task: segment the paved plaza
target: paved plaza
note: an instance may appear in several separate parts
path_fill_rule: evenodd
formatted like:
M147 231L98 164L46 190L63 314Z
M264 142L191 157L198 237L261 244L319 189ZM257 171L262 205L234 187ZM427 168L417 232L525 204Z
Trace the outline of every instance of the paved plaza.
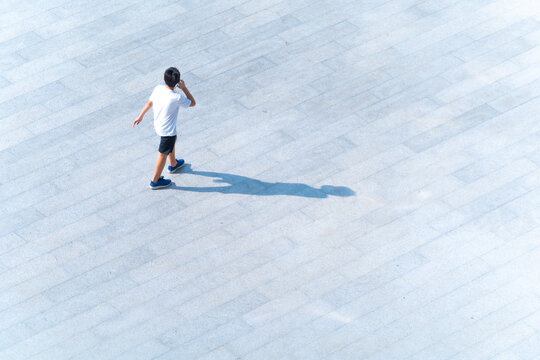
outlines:
M0 360L319 360L540 360L540 4L539 0L4 0L0 1ZM166 175L174 184L160 191L149 191L159 143L150 111L138 127L131 126L168 66L177 66L198 105L179 112L177 155L187 160L182 173Z

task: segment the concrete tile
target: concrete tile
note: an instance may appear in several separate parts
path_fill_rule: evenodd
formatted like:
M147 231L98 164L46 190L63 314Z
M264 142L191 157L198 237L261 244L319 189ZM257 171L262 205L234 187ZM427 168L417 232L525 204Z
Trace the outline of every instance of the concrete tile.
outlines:
M117 357L119 359L147 359L152 357L156 357L170 350L165 346L156 340L152 340L124 353Z
M6 55L15 52L24 48L25 47L30 46L37 43L43 39L39 35L34 32L30 31L9 40L1 41L2 49L2 55Z
M254 28L258 27L278 18L277 14L267 10L263 10L259 12L252 15L248 16L241 20L228 25L224 28L224 32L230 35L235 36L239 35L243 33L252 31Z
M273 36L294 27L299 24L299 21L291 15L286 15L288 16L279 17L265 24L258 26L253 30L239 36L235 36L223 43L214 45L208 49L208 52L219 57L229 55L246 47ZM233 26L233 24L228 26Z
M37 335L17 344L16 346L10 348L5 351L6 355L26 356L30 356L38 353L44 350L48 347L57 343L63 338L69 336L69 332L65 332L65 328L76 323L80 332L88 328L111 317L115 314L115 310L106 306L98 306L91 310L74 317L68 321L56 327Z
M226 56L220 58L214 62L197 68L193 70L193 73L201 79L207 79L211 78L215 75L218 75L227 70L233 69L238 66L244 64L248 61L259 57L267 53L271 49L279 48L280 42L276 37L263 40L258 43L246 47L241 50Z
M405 142L405 145L418 152L422 151L439 143L444 140L483 122L499 114L493 109L487 105L483 105L466 113L449 123L441 125L425 133L419 135Z
M498 111L505 112L526 102L533 99L538 96L540 86L538 81L533 81L533 82L507 93L489 102L490 106L494 107Z

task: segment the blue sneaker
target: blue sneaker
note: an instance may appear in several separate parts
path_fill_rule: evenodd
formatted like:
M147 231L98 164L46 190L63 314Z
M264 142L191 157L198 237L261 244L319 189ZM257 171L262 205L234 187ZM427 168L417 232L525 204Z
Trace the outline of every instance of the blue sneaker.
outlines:
M182 159L176 159L177 161L177 165L175 167L169 166L168 167L168 172L170 173L174 173L178 171L185 163L186 162Z
M165 179L162 177L160 177L156 184L152 180L150 183L149 187L153 190L167 187L168 186L172 183L170 179Z

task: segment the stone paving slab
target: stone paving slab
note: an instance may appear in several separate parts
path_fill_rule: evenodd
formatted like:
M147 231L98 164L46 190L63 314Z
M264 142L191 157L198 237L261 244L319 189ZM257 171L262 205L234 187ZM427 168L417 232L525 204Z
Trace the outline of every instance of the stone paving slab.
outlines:
M274 359L493 359L539 359L540 350L540 6L536 0L229 0L85 1L79 0L3 1L0 11L0 359L155 359L269 360ZM130 126L168 66L178 67L198 106L180 112L178 154L188 162L182 172L170 176L174 186L162 191L148 191L158 145L150 112L137 129Z

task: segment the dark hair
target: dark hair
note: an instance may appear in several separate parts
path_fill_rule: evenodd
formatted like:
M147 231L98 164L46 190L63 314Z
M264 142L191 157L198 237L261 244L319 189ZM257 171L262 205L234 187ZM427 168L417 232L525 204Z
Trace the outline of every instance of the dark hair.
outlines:
M178 69L174 67L170 67L165 71L164 76L164 80L167 85L173 89L180 80L180 73Z

